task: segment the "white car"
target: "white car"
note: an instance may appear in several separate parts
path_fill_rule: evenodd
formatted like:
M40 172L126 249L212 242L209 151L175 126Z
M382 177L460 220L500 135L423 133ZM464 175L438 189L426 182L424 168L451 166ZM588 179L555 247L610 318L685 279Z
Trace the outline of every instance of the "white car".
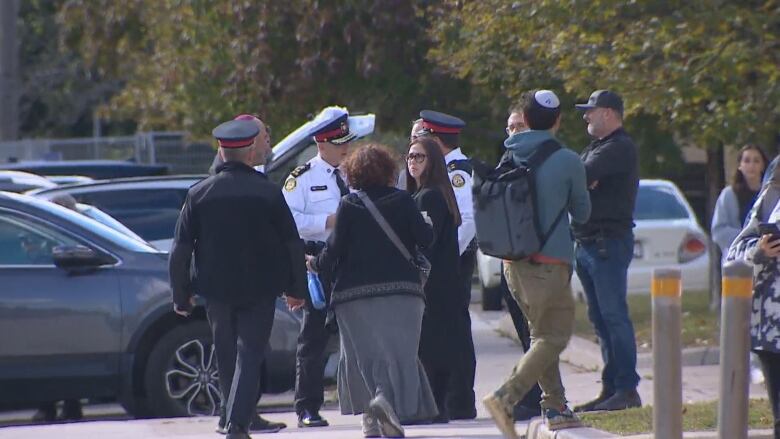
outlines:
M635 241L634 248L634 257L628 271L628 294L646 294L650 292L651 279L653 270L657 268L676 268L681 270L684 290L704 290L709 288L710 274L708 244L708 238L683 194L674 183L664 180L640 180L634 216L636 226L634 230ZM480 252L477 258L480 281L483 291L483 309L501 309L501 260L485 255ZM572 290L577 297L584 297L584 290L575 273L572 279Z

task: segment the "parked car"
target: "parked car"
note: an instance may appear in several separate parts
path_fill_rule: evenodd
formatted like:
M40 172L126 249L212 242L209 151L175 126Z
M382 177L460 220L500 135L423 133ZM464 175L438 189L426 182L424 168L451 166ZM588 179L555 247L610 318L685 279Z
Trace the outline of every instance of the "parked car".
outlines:
M203 307L197 306L192 317L184 318L173 314L167 269L167 254L76 212L47 201L24 195L0 192L0 361L0 407L34 406L42 402L74 398L116 399L132 414L138 416L162 416L213 415L218 411L220 397L211 335ZM279 299L264 370L263 388L270 392L283 391L293 386L296 344L301 320Z
M17 171L0 171L0 191L5 191L21 193L30 190L41 188L49 188L56 187L57 184L44 177L32 173Z
M189 189L192 185L203 179L206 175L184 175L178 176L143 177L95 181L90 183L71 185L29 192L30 195L49 200L63 194L72 195L78 202L96 207L122 223L128 228L160 250L168 251L171 246L176 222Z
M126 177L168 175L169 166L161 164L143 164L130 161L112 160L67 160L65 161L25 161L0 164L0 170L10 170L27 172L42 175L58 175L63 176L80 175L96 179L122 178Z
M652 271L657 268L676 268L682 271L683 290L704 290L709 288L709 257L707 235L697 220L693 210L680 190L674 183L664 180L650 180L644 179L640 181L634 215L636 227L634 229L634 257L628 271L628 294L646 294L650 292ZM501 263L499 259L478 253L478 270L483 293L483 309L501 309L501 291L500 287ZM574 294L580 297L584 296L584 290L575 272L572 279L572 289Z

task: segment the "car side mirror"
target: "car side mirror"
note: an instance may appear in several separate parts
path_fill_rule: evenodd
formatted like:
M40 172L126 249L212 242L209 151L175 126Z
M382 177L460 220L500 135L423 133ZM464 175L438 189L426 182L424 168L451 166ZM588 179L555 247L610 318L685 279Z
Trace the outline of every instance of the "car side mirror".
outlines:
M116 262L112 258L93 249L82 245L76 245L74 246L57 246L53 248L52 255L54 263L57 267L68 270L83 268L95 268L104 265Z

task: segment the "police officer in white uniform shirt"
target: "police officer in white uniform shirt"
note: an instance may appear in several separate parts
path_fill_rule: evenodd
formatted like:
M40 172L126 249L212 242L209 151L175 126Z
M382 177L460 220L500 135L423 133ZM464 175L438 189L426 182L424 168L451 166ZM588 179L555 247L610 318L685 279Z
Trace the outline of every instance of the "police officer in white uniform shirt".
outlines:
M327 107L314 120L312 134L317 145L318 154L304 165L294 169L283 184L283 193L292 213L300 235L306 244L306 254L317 255L322 249L335 224L335 214L341 198L349 192L345 177L338 168L348 153L347 143L373 131L373 119L368 121L350 117L346 109L339 107ZM331 334L325 327L327 310L316 310L308 301L304 311L303 323L297 346L295 404L299 427L318 427L327 426L328 422L320 416L319 411L323 403L323 375L327 359L324 352ZM333 283L331 273L321 273L319 275L327 297Z
M475 419L476 413L474 387L476 360L471 330L471 321L469 311L472 278L476 260L476 229L474 221L472 195L472 166L467 156L463 154L459 145L459 133L465 126L465 122L457 117L431 110L422 110L420 116L420 129L411 136L430 135L437 137L444 156L450 180L462 218L462 223L458 229L458 236L460 256L460 290L453 293L453 300L460 300L459 315L452 317L458 320L459 332L453 336L461 342L462 349L460 359L453 367L447 404L450 419Z

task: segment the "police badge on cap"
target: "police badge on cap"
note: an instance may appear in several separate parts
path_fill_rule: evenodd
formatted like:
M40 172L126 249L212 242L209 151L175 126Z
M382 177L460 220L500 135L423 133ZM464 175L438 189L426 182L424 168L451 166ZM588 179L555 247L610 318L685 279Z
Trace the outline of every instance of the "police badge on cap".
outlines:
M327 142L336 145L346 144L358 136L350 130L350 122L349 114L345 108L339 107L327 107L315 118L313 126L312 135L316 142Z

